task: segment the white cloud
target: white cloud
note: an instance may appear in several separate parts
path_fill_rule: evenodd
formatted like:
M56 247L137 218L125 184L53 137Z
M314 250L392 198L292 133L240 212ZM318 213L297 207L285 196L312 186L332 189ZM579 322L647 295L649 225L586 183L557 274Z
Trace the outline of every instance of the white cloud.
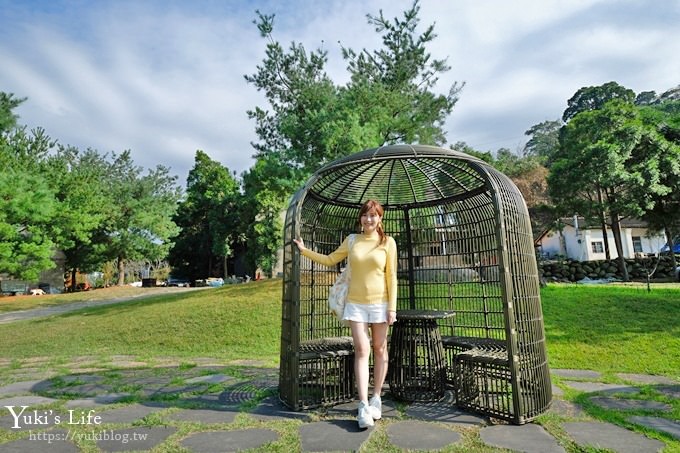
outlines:
M256 9L276 15L275 38L286 46L292 41L301 42L308 51L322 46L329 54L328 71L337 83L345 83L347 77L338 42L354 50L377 48L381 38L366 21L366 13L375 14L382 9L386 18L401 16L412 0L377 0L369 3L356 0L298 0L284 3L265 0L246 3L235 2L129 1L74 3L58 0L26 3L0 0L0 60L0 89L30 99L18 109L23 124L44 127L52 137L81 148L92 147L104 152L131 149L136 162L144 167L167 164L183 179L193 164L195 149L201 149L233 170L241 172L253 165L250 142L255 140L254 125L244 113L257 105L265 106L262 95L244 81L243 74L253 74L264 56L265 43L252 23ZM482 150L521 147L526 129L539 122L560 117L569 97L582 86L597 85L613 80L636 91L651 90L662 91L678 84L680 71L678 55L680 6L673 2L586 0L457 1L421 0L421 26L435 22L436 38L430 49L434 58L447 58L453 69L440 78L442 92L456 80L468 83L447 125L450 143L462 140Z

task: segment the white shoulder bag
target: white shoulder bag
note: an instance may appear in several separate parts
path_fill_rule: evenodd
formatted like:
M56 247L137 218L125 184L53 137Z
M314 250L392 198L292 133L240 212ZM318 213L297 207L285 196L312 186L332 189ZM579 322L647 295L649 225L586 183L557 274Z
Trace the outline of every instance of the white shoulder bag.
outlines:
M344 314L345 305L348 293L351 275L349 254L352 248L355 238L355 234L350 234L348 242L348 248L347 265L337 278L335 282L330 289L329 292L328 302L330 310L334 313L339 321L345 326L349 326L349 322L342 319Z

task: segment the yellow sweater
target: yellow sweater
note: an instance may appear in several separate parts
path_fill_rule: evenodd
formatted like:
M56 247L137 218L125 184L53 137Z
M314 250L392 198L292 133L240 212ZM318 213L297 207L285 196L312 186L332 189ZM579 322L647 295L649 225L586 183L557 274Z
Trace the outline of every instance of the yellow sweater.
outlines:
M353 303L366 304L387 302L389 311L396 311L397 291L397 250L395 240L391 237L387 237L384 245L379 245L379 235L375 233L372 235L356 234L354 243L349 254L349 260L351 268L350 284L348 294L348 301ZM305 256L322 265L332 266L340 262L348 256L348 237L332 254L324 255L305 248L301 253Z

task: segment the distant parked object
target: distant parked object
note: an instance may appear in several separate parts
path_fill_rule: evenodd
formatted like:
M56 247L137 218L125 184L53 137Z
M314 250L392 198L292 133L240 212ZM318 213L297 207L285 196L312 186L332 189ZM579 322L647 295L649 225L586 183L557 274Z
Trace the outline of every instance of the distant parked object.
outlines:
M209 278L205 279L200 279L195 281L195 286L198 287L220 287L224 285L225 283L223 279L221 278Z
M35 288L37 289L30 289L30 295L35 296L44 295L46 294L45 291L39 288Z
M673 253L678 254L680 254L680 238L676 238L676 239L673 246ZM660 253L667 253L669 252L669 248L668 244L666 244L660 249Z
M189 280L171 277L167 280L166 286L171 287L190 287L191 285Z
M206 284L211 287L220 287L224 285L224 280L221 278L210 278L206 279Z

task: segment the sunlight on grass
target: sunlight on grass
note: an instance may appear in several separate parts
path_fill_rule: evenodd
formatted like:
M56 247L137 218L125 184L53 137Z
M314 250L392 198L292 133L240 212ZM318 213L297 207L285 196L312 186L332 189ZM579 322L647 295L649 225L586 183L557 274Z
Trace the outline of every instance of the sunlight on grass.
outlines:
M596 286L564 285L551 285L542 291L543 308L550 363L553 368L579 368L592 369L604 372L633 372L665 375L678 378L680 371L680 287L655 288L651 293L640 287L600 285Z
M65 356L97 355L102 356L121 354L150 358L157 356L195 357L206 356L229 360L238 359L264 360L270 363L278 362L281 306L281 280L269 280L173 295L164 295L102 307L92 308L46 319L0 325L0 357Z
M72 293L54 294L39 296L32 296L24 295L18 296L0 297L0 313L26 310L36 308L53 306L78 302L93 301L103 301L122 298L133 298L142 297L157 293L166 293L179 292L183 290L179 288L167 288L163 287L149 288L144 288L129 286L114 286L112 287Z

